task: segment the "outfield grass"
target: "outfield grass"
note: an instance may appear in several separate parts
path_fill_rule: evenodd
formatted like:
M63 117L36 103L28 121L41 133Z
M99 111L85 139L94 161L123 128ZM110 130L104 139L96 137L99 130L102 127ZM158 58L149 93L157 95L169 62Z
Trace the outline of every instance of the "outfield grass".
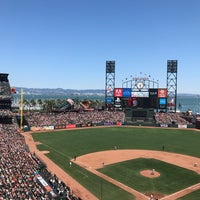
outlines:
M170 129L149 128L115 127L109 127L105 128L100 128L80 129L46 133L34 133L33 136L35 141L39 141L43 144L37 146L39 150L47 150L51 152L46 155L50 158L68 173L87 188L99 198L104 200L121 199L125 200L134 199L133 197L115 186L105 181L83 169L78 166L73 166L73 168L69 168L69 160L75 156L79 156L88 153L113 149L116 146L121 149L135 149L158 150L162 150L162 146L165 145L165 151L178 153L200 157L200 147L199 143L200 137L200 133L195 131L186 130ZM174 192L180 189L176 186L174 186ZM188 180L185 181L190 184Z

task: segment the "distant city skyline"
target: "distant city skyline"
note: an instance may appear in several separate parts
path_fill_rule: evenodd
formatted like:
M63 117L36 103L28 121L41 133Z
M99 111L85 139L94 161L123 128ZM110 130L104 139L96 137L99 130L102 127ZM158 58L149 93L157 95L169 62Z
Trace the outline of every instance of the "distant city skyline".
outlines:
M85 89L105 89L105 77L106 61L115 60L115 87L122 87L122 81L131 77L149 76L153 79L159 81L159 86L163 88L167 86L167 60L178 60L178 78L177 82L178 88L178 93L185 93L200 94L200 89L199 68L200 58L199 54L200 50L200 28L199 24L200 14L199 10L200 6L200 0L170 0L166 1L154 0L79 0L72 1L68 0L19 0L15 1L9 0L0 0L0 42L1 46L0 51L0 73L8 73L11 86L17 87L36 88L58 88L84 90Z

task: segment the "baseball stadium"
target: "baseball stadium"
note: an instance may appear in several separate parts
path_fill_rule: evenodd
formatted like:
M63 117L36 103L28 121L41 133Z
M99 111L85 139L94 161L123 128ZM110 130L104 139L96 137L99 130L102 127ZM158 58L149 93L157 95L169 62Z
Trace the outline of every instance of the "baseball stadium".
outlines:
M51 109L32 111L24 110L23 101L23 92L22 90L19 111L12 108L13 94L17 91L10 86L8 74L0 73L0 113L0 150L1 154L0 171L0 200L54 200L176 200L198 200L200 196L200 135L199 131L200 119L190 112L177 112L177 60L167 60L167 66L166 87L160 87L159 82L146 75L123 80L121 87L115 87L115 61L106 61L105 80L105 102L101 109L94 107L89 99L78 102L68 98L63 102L57 105L50 105Z

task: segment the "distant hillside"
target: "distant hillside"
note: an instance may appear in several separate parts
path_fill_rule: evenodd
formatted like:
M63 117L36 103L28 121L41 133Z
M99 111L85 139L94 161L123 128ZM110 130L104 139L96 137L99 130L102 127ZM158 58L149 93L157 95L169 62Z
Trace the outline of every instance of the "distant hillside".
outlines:
M23 93L27 95L37 95L54 96L63 96L65 95L70 96L74 95L76 96L83 95L87 95L87 96L91 95L104 96L105 94L105 90L101 89L89 89L81 90L69 89L57 88L53 89L49 88L24 88L16 87L16 93L19 94L20 94L22 88L23 89Z
M84 95L88 96L92 95L93 96L105 96L105 90L103 89L90 89L80 90L72 89L54 88L55 89L49 88L25 88L16 87L16 90L17 94L20 94L21 89L23 89L23 93L27 95L37 95L54 96L84 96ZM182 97L190 96L188 97L196 96L200 96L196 94L183 93L179 93L178 96L184 96Z

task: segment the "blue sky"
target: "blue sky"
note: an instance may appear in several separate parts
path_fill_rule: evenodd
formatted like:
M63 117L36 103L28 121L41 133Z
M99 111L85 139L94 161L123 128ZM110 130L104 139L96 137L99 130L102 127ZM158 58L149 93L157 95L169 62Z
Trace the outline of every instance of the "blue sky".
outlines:
M94 89L105 89L105 69L107 60L115 60L116 64L115 75L115 87L121 87L122 80L131 76L140 76L140 73L149 75L160 82L160 87L166 87L167 79L167 60L178 60L178 92L195 93L200 95L200 86L199 71L200 58L199 54L200 50L200 0L27 0L0 0L0 73L9 73L10 86L38 88Z

